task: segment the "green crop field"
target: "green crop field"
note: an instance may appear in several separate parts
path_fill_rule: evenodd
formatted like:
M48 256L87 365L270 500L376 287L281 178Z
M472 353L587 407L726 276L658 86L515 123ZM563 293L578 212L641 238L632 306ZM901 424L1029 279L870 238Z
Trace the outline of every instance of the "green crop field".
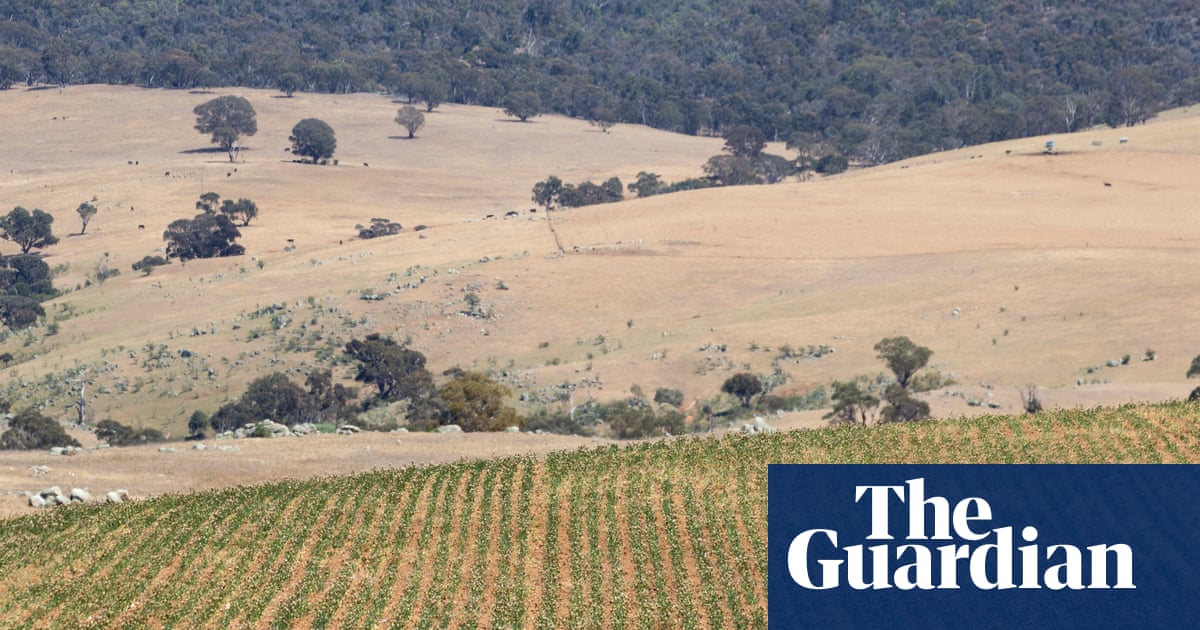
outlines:
M7 627L650 627L766 627L767 462L821 463L1200 462L1199 405L1171 403L1041 414L1033 417L991 417L863 428L847 427L759 436L672 440L552 455L401 469L156 498L130 504L69 507L0 522L0 626Z

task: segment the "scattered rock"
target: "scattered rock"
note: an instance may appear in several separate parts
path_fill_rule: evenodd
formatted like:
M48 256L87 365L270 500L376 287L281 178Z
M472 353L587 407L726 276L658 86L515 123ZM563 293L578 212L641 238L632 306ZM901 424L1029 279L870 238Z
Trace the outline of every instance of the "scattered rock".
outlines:
M39 495L35 494L31 494L28 498L29 504L32 507L38 508L43 507L47 505L46 501Z
M83 503L91 501L92 497L90 493L86 490L81 488L73 488L70 493L69 497L72 502L78 502Z
M340 435L353 435L359 433L361 430L361 428L355 425L348 424L344 424L337 428L336 433Z
M516 426L510 426L505 429L505 432L510 433L518 433L520 432L520 428Z
M449 424L447 425L440 426L437 430L438 433L463 433L462 427L456 424Z
M177 449L173 447L159 447L157 452L166 453L173 453L177 452Z

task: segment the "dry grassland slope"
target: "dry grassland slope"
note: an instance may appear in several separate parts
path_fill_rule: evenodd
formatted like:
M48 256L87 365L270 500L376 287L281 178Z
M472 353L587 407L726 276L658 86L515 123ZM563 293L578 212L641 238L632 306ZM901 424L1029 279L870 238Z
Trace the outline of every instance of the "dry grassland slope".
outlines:
M271 369L303 370L318 363L317 352L371 331L410 337L437 371L455 365L505 371L517 391L540 397L564 381L593 381L592 395L613 398L633 385L679 387L691 401L712 395L733 370L771 371L780 345L831 344L837 352L815 361L781 361L790 390L881 370L871 346L884 336L905 335L935 350L933 362L961 384L929 395L937 414L967 413L966 398L992 396L1008 411L1017 408L1017 387L1036 382L1048 404L1074 405L1187 395L1183 372L1200 347L1200 326L1196 326L1200 116L1174 111L1143 127L1056 136L1057 154L1044 154L1042 137L939 154L811 182L684 193L553 213L566 254L559 255L543 213L530 213L529 189L551 173L571 182L655 171L670 181L693 175L722 142L623 125L604 135L584 122L549 116L521 125L492 110L443 105L412 141L392 121L398 104L378 95L300 95L290 100L265 91L227 89L208 94L91 86L1 93L9 149L0 156L0 210L19 205L51 211L62 241L45 252L69 293L47 306L58 334L40 328L2 342L20 361L2 376L17 405L45 401L60 418L70 415L70 389L59 383L84 368L95 384L88 393L97 416L181 432L192 409L211 410ZM170 265L143 277L128 266L162 247L161 232L172 219L190 216L201 191L254 199L263 213L244 233L247 256ZM230 164L193 129L192 107L220 94L243 94L258 110L259 130L237 164ZM292 124L311 115L328 121L338 133L337 167L293 164L284 150ZM358 241L355 226L383 216L404 224L402 235ZM94 195L101 210L83 237L73 208ZM492 318L462 316L466 293L477 293ZM1129 366L1084 372L1126 353L1135 359ZM105 262L123 275L85 286ZM282 321L260 310L275 303L285 306ZM1158 361L1137 361L1148 347L1158 351ZM381 301L362 301L362 293L391 294Z

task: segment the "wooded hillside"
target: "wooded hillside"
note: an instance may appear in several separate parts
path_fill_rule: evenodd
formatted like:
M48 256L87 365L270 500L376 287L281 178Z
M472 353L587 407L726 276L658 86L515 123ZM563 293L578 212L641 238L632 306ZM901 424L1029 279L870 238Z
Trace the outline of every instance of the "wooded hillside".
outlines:
M837 154L868 164L998 139L1073 130L1097 124L1133 125L1164 108L1200 101L1199 5L1193 0L1147 3L1125 0L1099 4L1075 0L988 2L980 0L853 0L771 1L501 0L485 3L462 0L294 0L287 2L165 2L0 0L0 84L70 84L95 82L181 88L228 85L338 92L384 89L435 106L442 101L500 107L513 92L533 92L544 109L578 117L613 118L691 134L717 133L730 124L751 124L813 156Z

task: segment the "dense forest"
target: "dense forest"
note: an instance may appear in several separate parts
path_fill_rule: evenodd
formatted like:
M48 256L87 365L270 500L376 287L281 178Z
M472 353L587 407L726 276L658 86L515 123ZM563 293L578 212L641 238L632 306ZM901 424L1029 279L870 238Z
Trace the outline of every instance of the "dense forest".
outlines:
M690 134L718 134L733 125L752 125L810 156L839 155L866 164L999 139L1105 125L1135 125L1163 108L1200 101L1200 2L1189 0L1140 1L836 0L493 0L165 0L141 2L126 0L0 0L0 86L99 82L188 89L230 85L327 92L382 90L435 107L442 102L500 106L517 94L542 110L602 121L639 123Z

